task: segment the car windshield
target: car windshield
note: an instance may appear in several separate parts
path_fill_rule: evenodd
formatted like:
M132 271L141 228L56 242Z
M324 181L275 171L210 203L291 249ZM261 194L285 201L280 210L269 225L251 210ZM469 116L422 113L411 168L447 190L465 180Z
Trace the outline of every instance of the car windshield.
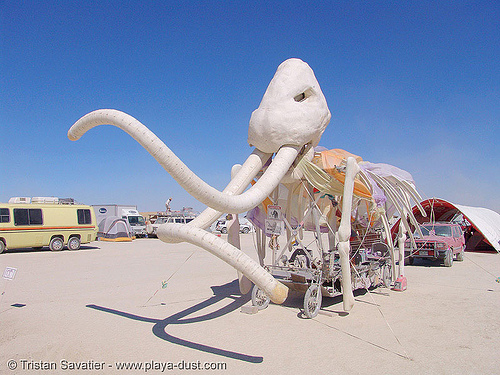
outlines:
M423 235L425 236L429 236L431 231L434 231L435 236L450 237L452 236L451 227L449 226L435 225L425 225L420 227ZM418 232L414 233L418 236Z
M133 225L145 225L145 222L143 217L141 216L129 216L128 219L130 224Z

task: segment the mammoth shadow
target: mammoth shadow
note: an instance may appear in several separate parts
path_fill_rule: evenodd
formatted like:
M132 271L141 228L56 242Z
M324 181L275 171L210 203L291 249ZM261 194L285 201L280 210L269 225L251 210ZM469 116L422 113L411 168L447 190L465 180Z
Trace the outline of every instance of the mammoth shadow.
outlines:
M159 338L174 344L200 351L234 359L251 363L260 363L264 360L262 356L253 356L210 346L176 337L167 332L167 326L179 324L187 324L200 322L218 318L238 309L250 300L250 296L240 294L238 284L238 279L226 284L218 286L212 286L213 296L195 305L161 320L137 315L105 307L92 304L85 305L86 307L134 320L153 324L152 330L153 334ZM215 311L202 315L191 318L187 318L188 316L226 299L232 300L229 304Z

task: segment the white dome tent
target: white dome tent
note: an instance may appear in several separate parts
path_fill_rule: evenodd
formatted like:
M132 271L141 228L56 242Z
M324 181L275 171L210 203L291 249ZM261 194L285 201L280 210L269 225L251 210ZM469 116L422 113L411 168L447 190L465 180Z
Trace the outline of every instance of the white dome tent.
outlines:
M111 216L104 219L99 223L98 228L98 235L99 240L104 241L125 242L129 242L135 239L134 235L129 223L124 219L117 216Z

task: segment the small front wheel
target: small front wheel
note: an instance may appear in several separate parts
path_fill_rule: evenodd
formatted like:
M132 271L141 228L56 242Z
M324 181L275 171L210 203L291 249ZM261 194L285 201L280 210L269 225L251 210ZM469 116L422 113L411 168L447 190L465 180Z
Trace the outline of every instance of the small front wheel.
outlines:
M69 250L76 250L80 249L81 243L79 238L77 237L71 237L69 240L67 245Z
M62 239L59 237L55 237L53 238L52 238L49 244L49 247L51 251L60 251L63 249L64 245L63 239Z
M260 310L267 308L270 302L270 297L266 295L262 289L261 289L256 285L255 284L252 290L252 305L257 307L259 311Z
M322 300L322 295L320 287L316 284L312 284L307 290L304 297L304 312L307 317L311 319L317 316L319 312L321 306Z
M390 263L386 263L383 267L382 272L382 280L384 287L389 288L390 288L392 281L392 268Z

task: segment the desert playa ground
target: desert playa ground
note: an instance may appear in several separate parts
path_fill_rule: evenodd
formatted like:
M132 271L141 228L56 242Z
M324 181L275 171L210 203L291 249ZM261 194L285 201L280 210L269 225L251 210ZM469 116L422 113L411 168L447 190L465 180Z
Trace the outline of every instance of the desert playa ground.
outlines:
M487 374L500 373L500 283L495 281L500 275L500 253L466 253L465 262L454 262L452 269L421 261L407 267L408 289L402 293L383 288L357 294L355 308L348 314L343 313L341 299L324 299L321 313L315 319L304 319L301 313L303 297L293 293L283 305L272 305L254 315L241 312L241 307L250 304L250 297L239 295L235 270L205 251L188 244L166 244L156 239L140 239L130 243L94 242L78 251L59 252L23 250L0 254L0 268L13 267L18 271L13 280L0 279L0 374L53 373L177 373L304 374ZM254 256L252 234L242 235L242 249ZM132 364L142 369L119 370L120 366ZM192 370L200 366L218 370Z

